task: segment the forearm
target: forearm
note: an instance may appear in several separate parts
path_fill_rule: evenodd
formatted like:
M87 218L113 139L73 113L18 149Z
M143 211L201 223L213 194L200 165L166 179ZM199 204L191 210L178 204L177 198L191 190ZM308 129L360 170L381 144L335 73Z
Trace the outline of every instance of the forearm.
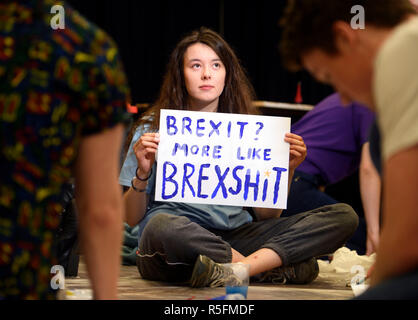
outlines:
M376 262L372 277L371 284L375 285L391 278L413 270L417 270L418 266L418 253L416 248L414 248L418 242L418 236L415 229L412 233L404 228L400 230L398 228L394 229L390 225L382 230L380 242L376 258Z
M75 167L76 188L75 196L79 217L81 247L86 259L88 273L90 277L95 299L117 299L117 284L119 273L123 223L123 208L122 191L118 181L120 145L122 138L123 129L122 124L101 133L83 138L80 144L78 156Z
M418 145L410 149L400 152L384 163L384 177L383 226L377 256L375 269L372 277L372 284L377 284L384 280L414 269L418 269L418 221L417 216L418 198L415 191L418 190L418 168L416 165L418 162Z
M131 186L128 191L124 194L125 214L125 221L132 227L139 223L143 218L145 214L148 199L145 191L141 192L136 192ZM146 187L146 182L136 181L135 187L140 190L144 190Z
M294 174L295 169L291 169L289 170L288 181L288 192L289 194L290 190Z
M360 191L364 213L367 226L367 232L369 236L378 236L380 231L380 206L381 184L380 178L377 172L373 172L371 168L367 169L360 169Z
M122 215L123 207L121 199L116 205L104 207L99 205L95 208L86 209L80 208L80 231L81 247L85 257L87 269L93 290L95 295L93 299L117 299L117 285L121 263L122 225Z

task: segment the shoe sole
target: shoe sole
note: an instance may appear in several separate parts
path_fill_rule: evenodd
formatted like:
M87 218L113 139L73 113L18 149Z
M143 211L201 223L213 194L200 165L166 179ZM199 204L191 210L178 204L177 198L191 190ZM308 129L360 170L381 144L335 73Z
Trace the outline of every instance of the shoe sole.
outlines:
M207 286L206 285L206 280L208 272L207 268L207 264L204 261L206 257L199 255L199 256L196 261L193 269L191 278L190 282L190 286L195 288L199 288Z

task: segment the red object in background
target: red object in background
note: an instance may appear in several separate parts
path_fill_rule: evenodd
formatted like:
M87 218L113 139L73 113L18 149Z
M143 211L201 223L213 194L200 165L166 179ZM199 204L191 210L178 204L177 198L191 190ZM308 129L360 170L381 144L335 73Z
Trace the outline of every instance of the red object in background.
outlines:
M130 113L136 113L134 114L138 113L138 109L137 107L132 105L128 103L127 104L127 111Z
M301 82L298 82L296 95L295 98L295 103L300 104L304 101L303 100L301 90Z

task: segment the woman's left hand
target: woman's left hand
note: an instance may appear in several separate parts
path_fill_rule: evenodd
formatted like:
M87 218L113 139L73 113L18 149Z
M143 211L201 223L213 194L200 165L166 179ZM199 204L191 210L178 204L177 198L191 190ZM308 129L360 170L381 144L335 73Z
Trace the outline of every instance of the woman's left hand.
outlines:
M286 133L284 141L290 143L289 167L289 170L294 170L303 162L306 157L307 153L307 148L301 136L291 133Z

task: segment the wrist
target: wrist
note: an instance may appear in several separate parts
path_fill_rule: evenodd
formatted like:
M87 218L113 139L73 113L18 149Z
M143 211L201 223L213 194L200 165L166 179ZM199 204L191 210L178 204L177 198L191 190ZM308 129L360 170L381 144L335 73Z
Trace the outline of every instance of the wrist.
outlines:
M379 232L377 229L376 231L372 230L367 230L367 237L370 238L374 238L379 236Z
M131 183L131 188L135 191L139 193L146 191L146 187L147 183L137 179L136 175L135 177L132 178Z
M140 181L148 181L152 174L152 167L151 170L147 173L140 172L139 168L137 168L136 171L136 178Z

